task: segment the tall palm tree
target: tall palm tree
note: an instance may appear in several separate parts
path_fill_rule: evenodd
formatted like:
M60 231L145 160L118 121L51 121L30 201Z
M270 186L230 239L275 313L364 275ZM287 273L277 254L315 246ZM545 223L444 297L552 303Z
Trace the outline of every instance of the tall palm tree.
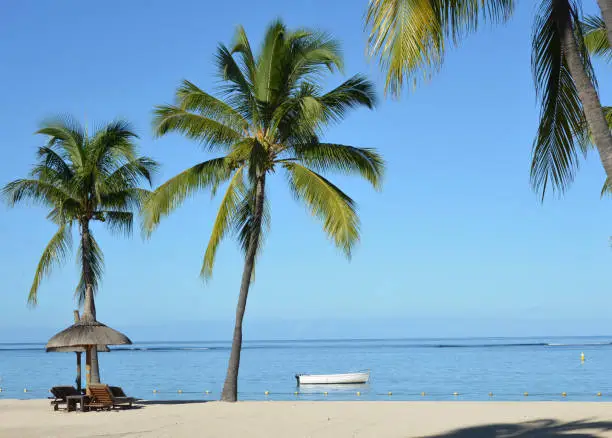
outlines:
M90 136L77 122L67 118L44 123L37 133L47 136L48 142L38 149L37 162L27 178L14 180L3 187L3 193L11 207L22 201L32 201L50 209L47 218L57 225L58 229L45 248L37 267L28 297L28 303L35 306L37 302L40 283L45 276L49 275L53 267L65 260L72 246L73 226L77 225L80 237L77 262L82 270L75 295L83 309L83 320L96 320L95 297L103 271L103 254L92 233L91 222L102 222L113 232L128 234L132 231L133 211L138 211L145 195L150 192L138 187L144 179L150 184L152 174L157 164L150 158L138 156L134 140L137 136L132 132L128 123L121 121L109 123ZM91 383L100 383L97 353L94 348L91 359Z
M205 145L209 151L221 153L219 157L197 164L174 177L156 189L145 205L145 230L152 231L162 218L178 207L186 197L201 189L210 189L214 195L221 184L227 184L204 257L200 275L207 278L211 276L217 248L221 240L231 233L237 238L245 254L245 259L237 307L231 353L221 399L227 401L237 401L237 385L246 302L257 256L262 246L262 234L269 226L269 212L267 207L266 186L277 171L282 170L291 191L297 200L304 202L310 213L322 221L324 230L335 244L348 256L359 237L359 221L353 200L319 172L337 171L362 176L376 188L381 186L384 163L382 159L373 149L321 142L319 136L327 124L341 121L350 109L361 106L371 108L374 103L373 85L362 76L353 76L331 91L323 92L319 82L324 74L342 68L342 59L337 42L324 33L302 29L290 31L279 20L268 26L260 51L254 56L244 28L238 27L232 48L219 44L216 57L218 72L223 85L216 97L203 91L187 80L177 89L175 105L157 106L154 124L157 135L178 132Z
M541 0L534 24L532 66L537 93L541 101L540 125L534 144L534 158L531 174L533 187L543 193L550 184L557 190L563 191L573 179L578 155L583 143L584 120L588 125L608 178L612 176L612 139L597 92L595 79L579 22L581 13L579 0ZM457 42L484 22L505 22L514 12L514 0L370 0L366 21L371 27L369 42L371 53L377 55L387 72L386 88L396 95L400 92L406 80L417 80L419 73L428 78L441 67L448 41ZM599 0L601 5L612 0Z

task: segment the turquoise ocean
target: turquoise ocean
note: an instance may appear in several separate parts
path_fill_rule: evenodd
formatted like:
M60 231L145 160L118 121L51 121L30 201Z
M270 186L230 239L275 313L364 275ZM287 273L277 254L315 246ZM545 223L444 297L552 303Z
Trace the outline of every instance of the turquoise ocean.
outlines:
M586 401L612 400L612 336L606 337L423 339L248 341L244 343L239 383L239 397L244 400L574 400ZM99 353L102 382L120 386L130 395L146 399L175 400L213 400L218 398L222 387L230 348L230 342L151 342L111 348L110 353ZM47 398L49 387L75 383L75 353L45 353L43 344L0 343L0 398ZM367 385L296 387L295 373L338 373L371 369L371 381Z

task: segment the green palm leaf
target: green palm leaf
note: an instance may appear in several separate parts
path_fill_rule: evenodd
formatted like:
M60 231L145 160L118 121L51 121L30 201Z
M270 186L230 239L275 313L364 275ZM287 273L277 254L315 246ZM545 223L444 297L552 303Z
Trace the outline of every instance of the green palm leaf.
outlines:
M283 163L287 171L289 185L296 199L305 202L312 214L322 220L324 230L336 245L342 249L349 258L352 248L359 239L359 222L353 200L325 178L309 169L294 163Z
M41 129L35 133L49 136L48 147L54 149L61 151L63 158L68 160L74 164L75 168L79 168L83 166L85 162L85 157L83 148L86 140L86 136L83 129L75 120L70 117L58 117L44 123Z
M481 22L503 22L510 17L514 9L514 0L370 0L366 18L366 25L372 27L368 38L370 54L379 58L381 65L386 72L386 82L385 89L399 95L405 81L415 81L420 76L424 79L431 77L442 65L449 38L456 44L466 35L476 30Z
M370 182L375 189L381 189L384 170L384 161L380 155L373 149L365 148L359 148L351 146L327 143L315 143L296 146L296 159L305 165L316 170L325 172L332 171L338 171L349 174L356 174L361 176Z
M248 129L248 121L237 111L229 105L221 100L203 91L194 84L185 80L177 90L176 94L177 106L186 111L195 112L204 117L209 118L229 127L238 132L243 132Z
M533 156L531 170L531 182L535 190L541 192L543 198L548 187L552 185L553 190L563 192L573 180L579 165L579 158L586 153L588 139L584 129L587 125L579 96L565 58L560 27L557 21L559 14L556 1L545 0L542 4L534 25L532 67L537 96L542 102L539 128L533 149ZM593 73L585 50L584 55L587 71Z
M189 112L175 106L166 105L156 107L154 120L155 134L161 136L171 132L176 132L184 135L189 138L200 142L212 150L224 146L226 147L243 137L240 133L228 126L213 119Z
M3 189L3 194L11 207L22 201L29 200L40 205L52 207L71 200L70 195L61 188L53 185L53 184L45 181L33 179L18 179L7 184Z
M243 178L243 167L239 167L231 178L225 194L222 199L213 227L207 248L205 253L201 272L201 276L206 279L212 277L213 268L217 249L219 244L231 228L232 219L235 214L237 207L245 193L245 188Z
M38 264L30 291L28 297L28 303L35 306L38 301L38 290L42 279L50 274L54 265L61 264L65 259L67 254L70 250L72 242L71 230L69 224L62 224L56 233L51 239L45 248Z
M104 211L100 213L103 219L107 226L111 231L119 234L130 235L132 231L133 225L133 212L117 211Z
M159 223L162 217L166 216L179 206L187 197L200 190L216 186L230 178L232 170L230 163L224 158L217 158L196 165L177 175L159 187L150 195L146 201L144 211L144 230L149 235Z
M590 53L602 57L608 61L612 60L612 50L607 35L605 23L601 17L595 16L587 16L581 24L582 30L583 31L585 44Z

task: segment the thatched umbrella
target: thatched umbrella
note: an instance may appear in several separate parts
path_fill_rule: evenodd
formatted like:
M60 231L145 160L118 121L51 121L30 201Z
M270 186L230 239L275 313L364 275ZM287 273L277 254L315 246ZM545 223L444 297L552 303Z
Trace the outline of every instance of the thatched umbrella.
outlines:
M46 346L46 351L78 351L86 351L86 385L89 386L90 382L91 352L93 348L104 347L108 352L107 345L111 345L132 344L131 340L123 334L85 315L71 326L58 333L49 340ZM68 350L70 348L79 348L77 349Z

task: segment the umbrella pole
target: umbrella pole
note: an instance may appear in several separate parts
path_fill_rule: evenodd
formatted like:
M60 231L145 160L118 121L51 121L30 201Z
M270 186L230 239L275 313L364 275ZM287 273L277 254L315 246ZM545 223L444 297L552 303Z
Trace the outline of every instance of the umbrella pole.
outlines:
M91 382L91 361L92 351L91 353L92 348L91 346L87 346L86 351L86 387L88 388Z
M76 382L77 390L80 392L82 388L81 366L81 352L76 352Z
M80 392L82 388L81 365L81 358L82 360L81 352L76 352L76 386L78 391ZM78 310L74 310L74 319L75 323L76 323L80 321L79 311Z

